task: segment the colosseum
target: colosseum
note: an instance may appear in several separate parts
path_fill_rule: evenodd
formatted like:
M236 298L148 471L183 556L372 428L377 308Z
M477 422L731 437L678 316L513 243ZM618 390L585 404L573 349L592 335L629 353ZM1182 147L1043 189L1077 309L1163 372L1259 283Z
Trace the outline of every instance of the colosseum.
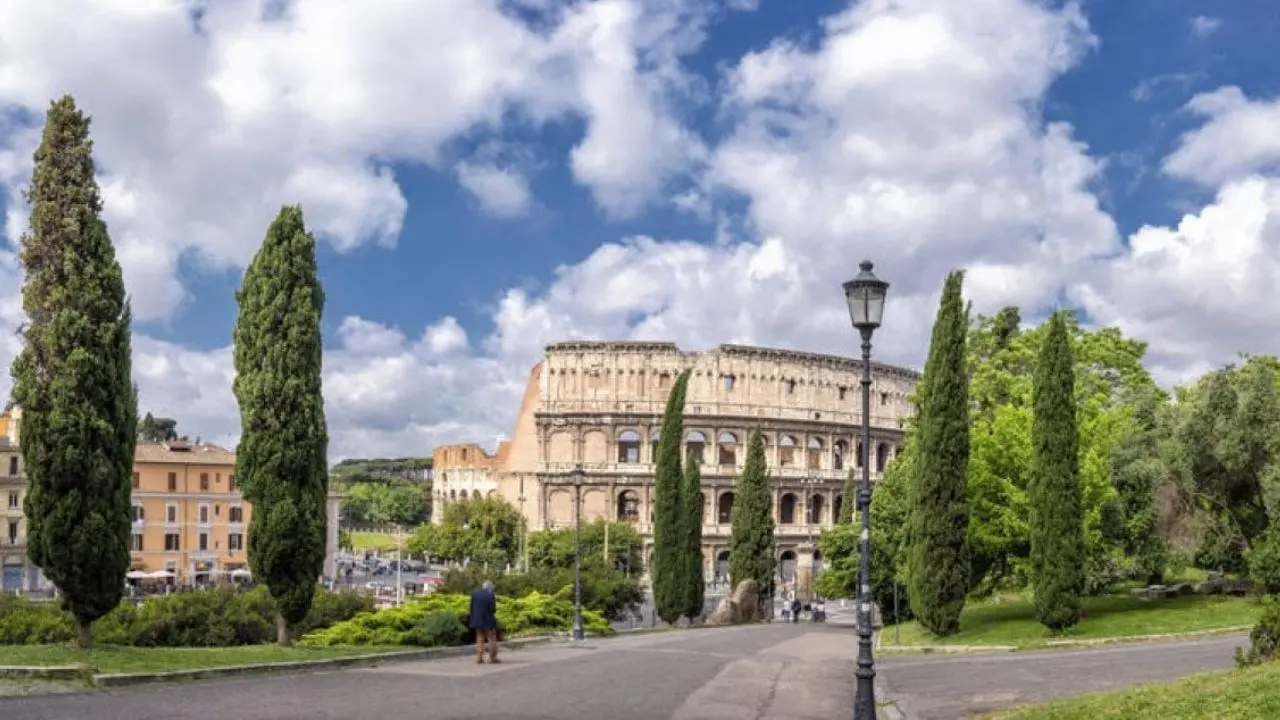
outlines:
M498 486L498 476L504 464L509 445L506 440L498 440L496 453L490 454L482 447L474 443L456 444L437 447L432 451L432 523L439 524L443 519L445 506L452 502L465 501L469 498L494 494Z
M586 473L580 499L583 523L603 516L635 524L646 541L645 560L650 561L655 451L669 389L679 371L692 369L685 410L685 454L700 461L704 490L703 535L706 578L727 579L729 534L734 482L744 463L747 435L758 425L766 437L766 454L773 483L773 509L781 574L784 582L811 559L821 562L811 540L839 517L845 476L861 459L861 363L851 358L726 344L707 351L687 352L668 342L564 342L547 346L544 360L533 368L498 480L498 492L520 509L531 529L572 526L575 494L570 473L580 463ZM872 478L877 478L903 443L902 421L919 374L906 368L874 364L871 394Z

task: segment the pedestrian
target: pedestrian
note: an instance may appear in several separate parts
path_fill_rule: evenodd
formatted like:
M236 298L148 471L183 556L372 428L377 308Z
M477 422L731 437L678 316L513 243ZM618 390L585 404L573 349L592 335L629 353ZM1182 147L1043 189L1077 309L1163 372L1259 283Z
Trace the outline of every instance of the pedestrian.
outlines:
M476 663L484 663L485 644L488 643L489 649L490 663L499 663L497 641L496 597L493 582L486 580L479 589L470 597L469 624L476 637Z
M796 597L792 599L791 603L792 623L798 623L802 605L800 598Z

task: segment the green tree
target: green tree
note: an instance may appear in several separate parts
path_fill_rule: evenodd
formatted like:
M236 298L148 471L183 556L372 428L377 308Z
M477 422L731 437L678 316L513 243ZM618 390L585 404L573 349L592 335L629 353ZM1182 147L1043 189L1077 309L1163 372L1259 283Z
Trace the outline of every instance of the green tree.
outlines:
M29 230L20 240L20 258L24 272L23 305L28 321L22 332L26 343L12 366L12 398L24 413L20 443L30 485L24 504L30 558L59 589L64 603L75 619L78 645L90 646L92 624L119 604L130 560L131 478L137 423L136 393L131 380L131 316L121 272L106 227L99 217L102 205L95 176L89 120L67 95L50 104L26 199L30 204Z
M521 523L521 517L518 510L498 496L484 496L447 504L439 524L419 526L406 544L406 552L417 555L424 554L444 561L489 564L497 569L516 563Z
M602 518L581 525L581 554L584 567L592 567L605 564L605 531L608 527L608 568L617 569L627 575L635 575L640 573L643 540L632 524L623 522L608 522ZM575 541L573 528L559 528L540 531L530 534L528 540L530 566L534 568L559 568L570 569L574 566Z
M773 596L776 565L774 538L774 524L771 511L770 478L765 459L764 439L760 428L756 426L751 435L743 469L736 483L734 502L731 515L730 566L731 583L735 587L746 579L754 579L760 588L762 611Z
M681 579L684 594L683 613L691 622L702 615L705 603L704 557L702 550L702 521L704 508L699 463L695 457L687 460L684 474L681 501L683 517L682 525L685 534L684 567Z
M654 493L654 546L651 573L652 589L656 613L665 622L673 625L683 613L686 599L681 579L686 570L684 558L687 545L687 536L683 529L684 519L681 507L683 476L681 464L681 449L683 445L683 414L689 371L685 370L678 376L669 394L659 438Z
M322 358L321 322L325 297L317 273L315 240L305 227L301 207L284 207L269 228L263 244L249 265L237 295L239 314L234 331L235 392L243 425L236 466L245 497L254 507L249 533L248 558L255 577L267 586L277 605L277 641L282 645L291 644L291 627L307 616L324 563L326 540L327 451L328 439L321 382Z
M178 435L176 431L176 420L169 418L155 417L148 411L138 424L138 440L142 442L155 443L170 441L178 439Z
M857 494L860 482L856 474L857 463L853 463L849 468L843 488L841 498L841 506L837 520L837 524L849 524L853 522L854 514L857 504Z
M967 318L962 296L963 272L955 271L947 277L932 334L931 346L922 383L922 402L916 426L918 449L912 486L914 499L910 528L910 595L915 616L934 634L942 636L956 633L970 582L968 539L967 471L970 451L968 376L966 360Z
M1030 545L1035 607L1038 621L1053 631L1061 631L1074 625L1081 617L1080 595L1084 589L1084 567L1085 554L1079 464L1079 432L1076 415L1074 361L1066 324L1060 311L1050 318L1048 334L1042 347L1035 374L1032 437L1032 455L1030 491Z

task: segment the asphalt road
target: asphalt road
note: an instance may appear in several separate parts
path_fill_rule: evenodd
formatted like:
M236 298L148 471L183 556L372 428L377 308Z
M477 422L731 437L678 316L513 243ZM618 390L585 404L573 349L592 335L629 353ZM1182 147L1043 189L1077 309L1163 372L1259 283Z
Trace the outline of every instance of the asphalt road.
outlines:
M328 719L339 720L423 718L446 720L733 720L752 719L823 720L847 716L852 692L853 637L847 630L811 625L775 624L637 635L588 642L578 647L556 644L506 652L500 665L477 665L472 657L397 663L375 668L144 687L71 695L0 699L0 718L7 720L169 720L243 720Z
M879 701L892 700L909 716L923 720L950 720L1017 705L1046 701L1053 698L1119 689L1136 685L1167 682L1198 672L1234 667L1233 648L1248 645L1248 638L1233 636L1175 643L1126 645L1086 650L939 655L887 655L877 660Z

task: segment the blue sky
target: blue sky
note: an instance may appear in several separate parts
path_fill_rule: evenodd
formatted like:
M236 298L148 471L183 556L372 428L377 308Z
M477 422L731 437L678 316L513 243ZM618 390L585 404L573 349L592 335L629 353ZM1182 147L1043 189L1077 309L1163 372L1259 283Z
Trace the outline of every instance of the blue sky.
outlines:
M273 10L254 0L90 3L64 0L0 8L0 203L8 220L0 323L19 323L13 243L26 223L19 197L44 104L70 91L93 116L106 211L139 312L136 371L146 405L209 437L231 442L237 434L227 352L241 270L281 202L301 202L320 240L329 346L327 388L336 455L427 452L434 443L491 438L509 429L525 376L545 342L573 337L662 337L694 349L732 340L844 353L852 346L837 287L864 256L876 259L895 292L879 352L908 365L922 358L936 290L947 268L969 267L968 293L982 312L1013 302L1029 317L1065 303L1152 342L1151 368L1165 383L1185 379L1241 350L1272 353L1270 316L1247 298L1280 278L1275 206L1279 78L1273 58L1280 10L1266 0L1046 3L1024 0L974 0L962 11L942 0L579 0L444 0L413 9L372 1L366 14L307 0ZM1233 285L1210 300L1179 290L1200 271L1217 271ZM184 17L203 7L198 34ZM42 42L62 30L68 42Z

